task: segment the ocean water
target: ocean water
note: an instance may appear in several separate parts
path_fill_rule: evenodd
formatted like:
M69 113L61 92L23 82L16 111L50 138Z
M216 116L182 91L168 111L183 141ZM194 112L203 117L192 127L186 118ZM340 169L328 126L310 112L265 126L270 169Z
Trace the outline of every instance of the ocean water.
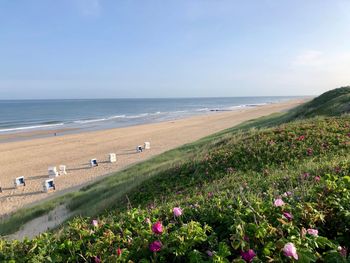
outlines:
M232 111L243 108L256 107L267 104L281 102L298 97L232 97L230 98L187 98L165 99L91 99L69 100L0 100L0 134L22 132L28 131L73 128L77 128L87 130L92 130L130 126L140 124L164 121L177 119L189 116L204 114L213 114L220 111Z

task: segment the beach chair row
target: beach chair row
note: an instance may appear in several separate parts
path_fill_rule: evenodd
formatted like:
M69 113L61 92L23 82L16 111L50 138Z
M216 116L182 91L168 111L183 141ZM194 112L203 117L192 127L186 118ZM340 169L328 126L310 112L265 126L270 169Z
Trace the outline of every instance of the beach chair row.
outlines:
M49 179L45 180L43 183L43 191L46 192L52 191L56 190L56 186L54 180L54 178L60 176L65 175L67 174L66 165L58 165L58 171L56 166L52 166L48 167L48 173ZM15 188L24 187L26 186L26 184L24 176L20 176L20 177L15 178L14 183ZM140 144L136 148L136 152L139 153L143 152L143 150L150 149L150 142L145 142L143 148ZM110 163L113 163L117 161L117 157L115 153L110 153L108 157ZM98 166L98 162L96 158L90 160L90 167L94 167ZM0 184L0 193L2 193L2 189Z

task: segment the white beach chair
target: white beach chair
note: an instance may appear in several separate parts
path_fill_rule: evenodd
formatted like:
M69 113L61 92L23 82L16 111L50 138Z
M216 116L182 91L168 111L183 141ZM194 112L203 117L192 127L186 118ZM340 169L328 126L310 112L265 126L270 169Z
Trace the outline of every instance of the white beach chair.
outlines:
M66 169L66 165L59 165L59 174L62 175L66 175L67 174Z
M136 151L139 153L141 153L143 150L141 145L140 145L136 147Z
M90 162L91 167L95 167L98 166L98 163L96 159L91 159Z
M151 148L150 143L151 142L144 142L144 149L150 149Z
M54 166L50 167L48 167L48 173L49 177L58 177L59 175L59 174L56 167Z
M23 186L27 186L26 185L25 181L24 176L20 176L22 177L17 177L14 181L15 188L22 186L25 187Z
M113 163L117 161L116 154L114 153L110 153L109 155L109 159L110 163Z
M49 180L45 180L43 184L43 191L46 192L57 190L56 189L54 182L54 179L47 179Z

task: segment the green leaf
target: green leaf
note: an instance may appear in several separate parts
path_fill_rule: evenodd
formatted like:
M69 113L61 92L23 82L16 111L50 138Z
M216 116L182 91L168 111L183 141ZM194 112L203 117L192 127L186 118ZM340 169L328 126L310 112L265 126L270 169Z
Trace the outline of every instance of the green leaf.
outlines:
M345 263L347 262L346 259L337 252L335 251L331 252L327 252L329 253L325 254L324 258L324 262L327 263Z
M298 262L302 263L306 263L315 262L317 259L315 255L311 252L305 249L299 249L297 252L297 253L299 257Z
M229 249L229 248L226 243L222 242L220 242L219 245L219 249L218 254L223 257L227 257L227 256L231 255L231 253Z

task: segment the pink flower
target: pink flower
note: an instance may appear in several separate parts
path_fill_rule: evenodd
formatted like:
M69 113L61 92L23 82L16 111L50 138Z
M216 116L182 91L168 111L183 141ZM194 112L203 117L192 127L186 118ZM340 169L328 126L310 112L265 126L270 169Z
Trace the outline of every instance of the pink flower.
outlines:
M344 257L348 256L347 255L347 251L346 247L339 246L338 249L339 253Z
M92 224L94 227L98 227L98 221L96 220L92 220Z
M207 250L206 253L209 257L212 257L213 256L213 252L209 250Z
M152 242L149 246L150 251L155 252L156 252L160 251L162 247L162 243L159 241L156 241Z
M296 139L299 141L303 141L305 138L305 136L303 135L300 136Z
M293 215L292 214L287 212L283 212L283 216L289 221L291 221L293 219Z
M285 204L283 200L279 198L277 199L275 199L274 204L274 206L279 207L284 205Z
M163 226L161 222L157 221L159 222L156 222L156 223L152 225L152 229L153 233L158 234L162 234L163 230Z
M319 182L321 178L320 176L315 176L314 179L316 182Z
M253 259L256 255L254 251L255 250L250 249L249 250L245 252L243 251L241 251L241 253L242 259L246 261L247 262L252 262Z
M298 255L295 247L293 243L288 243L284 245L283 251L284 255L288 257L292 257L296 260L298 260Z
M146 224L151 224L151 220L148 218L146 218L145 221Z
M122 250L118 247L117 252L118 257L122 254Z
M308 173L304 173L303 175L304 179L306 179L311 175Z
M316 229L307 229L307 232L309 235L318 236L318 230Z
M101 259L97 256L95 256L93 257L94 263L101 263Z
M310 156L313 154L313 149L312 148L308 148L307 151L307 155Z
M291 196L292 194L293 193L289 191L287 192L286 192L282 195L285 197Z
M178 217L182 215L182 209L178 207L176 207L173 209L173 213L175 217Z

